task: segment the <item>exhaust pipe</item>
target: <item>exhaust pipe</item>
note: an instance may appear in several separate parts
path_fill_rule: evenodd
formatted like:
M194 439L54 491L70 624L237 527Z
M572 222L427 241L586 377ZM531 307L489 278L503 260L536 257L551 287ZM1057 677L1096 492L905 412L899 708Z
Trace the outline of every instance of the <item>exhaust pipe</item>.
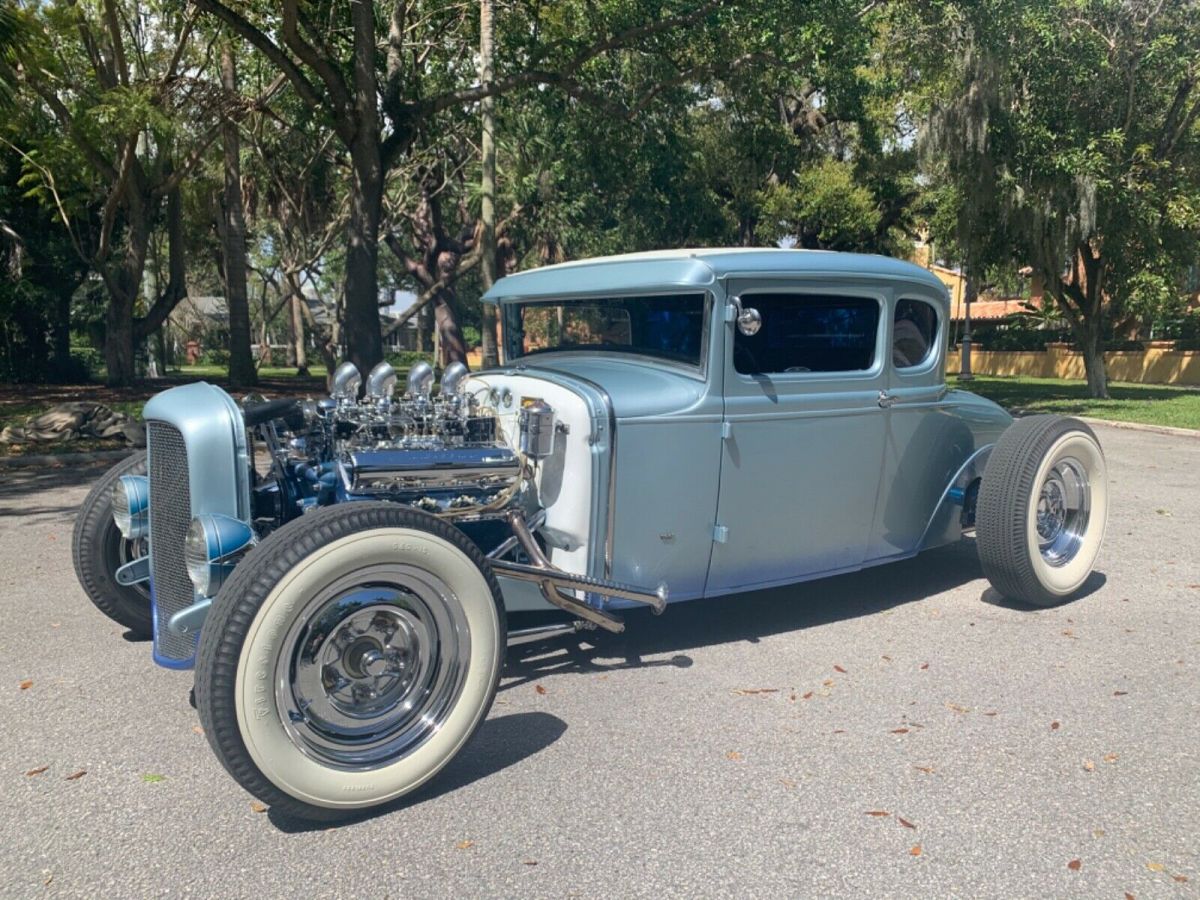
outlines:
M611 632L619 633L624 630L624 623L614 615L595 608L564 591L577 590L599 594L609 598L626 600L648 605L659 615L665 608L668 594L665 586L653 591L562 571L551 563L535 540L521 512L511 509L506 516L518 544L531 560L531 564L492 560L492 568L498 574L537 584L547 602Z

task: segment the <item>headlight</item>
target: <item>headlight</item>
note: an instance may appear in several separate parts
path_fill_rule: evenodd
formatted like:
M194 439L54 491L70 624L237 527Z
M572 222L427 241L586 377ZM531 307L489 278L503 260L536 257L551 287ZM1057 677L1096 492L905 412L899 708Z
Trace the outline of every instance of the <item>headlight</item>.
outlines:
M192 520L185 537L184 550L185 563L189 576L197 591L206 597L214 596L240 556L256 543L256 537L249 525L237 519L221 515L203 515Z
M148 477L127 475L119 478L112 491L111 502L113 519L118 528L126 539L131 540L145 536L148 531Z

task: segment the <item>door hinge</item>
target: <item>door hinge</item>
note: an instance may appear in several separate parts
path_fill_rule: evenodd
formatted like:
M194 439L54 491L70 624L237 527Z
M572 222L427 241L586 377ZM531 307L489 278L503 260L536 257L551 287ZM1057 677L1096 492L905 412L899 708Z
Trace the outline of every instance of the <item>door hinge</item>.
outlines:
M716 525L713 530L713 541L716 543L726 543L728 539L728 527L721 525Z
M728 422L721 422L721 438L724 440L728 440L731 438L733 433L732 428L732 423Z

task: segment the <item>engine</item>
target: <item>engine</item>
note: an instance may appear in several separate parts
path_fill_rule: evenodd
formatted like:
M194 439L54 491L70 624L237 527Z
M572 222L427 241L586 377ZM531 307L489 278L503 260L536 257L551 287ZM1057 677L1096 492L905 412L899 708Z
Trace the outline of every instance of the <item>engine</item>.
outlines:
M256 528L271 528L314 506L368 499L405 503L437 515L457 518L494 516L516 504L531 507L530 480L524 477L537 462L552 452L555 430L554 411L542 403L520 411L517 447L506 444L492 395L485 389L474 394L467 390L467 368L454 363L444 371L440 392L433 394L434 372L428 364L420 363L411 368L403 393L397 395L397 374L388 363L380 363L364 383L354 365L345 362L335 373L330 398L257 413L263 404L246 404L246 425L261 424L275 478L259 476L251 495Z

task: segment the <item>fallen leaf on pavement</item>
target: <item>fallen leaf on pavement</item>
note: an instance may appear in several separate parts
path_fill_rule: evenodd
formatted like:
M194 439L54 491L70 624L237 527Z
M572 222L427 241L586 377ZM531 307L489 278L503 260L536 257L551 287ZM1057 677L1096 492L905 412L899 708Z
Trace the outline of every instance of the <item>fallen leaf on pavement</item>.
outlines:
M912 847L909 852L910 855L916 857L921 855L922 851L921 845L917 844Z
M1050 724L1050 730L1055 731L1060 728L1060 722L1056 721L1052 721Z
M1125 696L1129 693L1126 691L1114 691L1113 696L1116 697Z
M969 708L961 706L957 704L948 702L944 705L949 709L956 712L965 714L971 710Z
M474 846L474 841L470 840L462 840L456 844L456 849L463 850L469 849Z
M738 751L731 750L726 753L726 759L733 761L738 761L742 759L742 754Z
M778 693L780 689L770 688L757 688L753 689L736 689L732 691L733 694L742 696Z
M905 734L909 732L909 729L901 727L902 728L897 728L890 731L890 733L895 734Z
M916 825L900 816L897 816L897 819L900 825L907 828L916 830L917 826Z
M1189 879L1188 880L1187 876L1177 874L1172 876L1173 880L1179 883L1187 883Z
M194 725L192 731L199 735L204 735L204 729L198 725Z
M828 687L833 686L835 682L831 679L827 679L822 682L823 686Z
M1082 864L1080 859L1074 859L1067 863L1067 868L1073 871L1077 871L1081 869Z
M1125 892L1124 895L1125 900L1136 900L1136 896L1129 892Z
M47 766L42 766L29 770L24 774L28 777L36 776L42 774L47 771L51 767Z
M846 730L842 729L836 729L831 733L834 734L844 734Z
M809 699L813 696L813 692L809 691L802 695L802 699L804 700L808 700Z
M535 860L523 860L522 863L523 865L532 867L538 865L538 862Z
M535 686L536 693L540 695L544 695L547 693L547 689L543 685L539 684Z
M833 667L834 670L845 675L848 671L841 666L836 664Z
M34 682L30 679L27 679L20 682L20 690L27 690L32 687Z
M998 715L998 711L985 711L982 715L989 717L994 717Z
M1108 753L1103 758L1104 762L1108 763L1112 763L1116 761L1119 757L1116 753Z
M866 815L874 817L885 817L890 816L890 812L882 810L870 810L865 812Z
M1163 864L1154 862L1150 862L1146 864L1146 868L1151 871L1156 872L1162 872L1165 868Z
M158 783L167 780L165 775L154 773L146 773L141 776L143 782L150 783Z
M884 654L881 658L885 661L892 661L892 657L885 655Z
M1102 829L1094 829L1093 832L1094 837L1100 838L1105 836L1106 832Z
M926 670L929 668L930 664L928 662L924 662L919 668L922 670Z
M1168 510L1163 508L1159 508L1155 510L1157 514L1167 517L1171 517L1172 513Z
M795 788L797 783L793 780L785 778L778 779L779 783L789 790Z
M76 772L69 775L65 776L65 780L77 780L81 778L87 774L86 770L80 770Z
M267 811L267 807L263 804L254 800L250 805L252 812L257 813L263 813Z
M1088 771L1093 771L1095 768L1095 764L1092 760L1084 758L1082 762L1083 768Z
M48 886L52 883L54 876L49 870L44 870L45 877L43 882L44 886Z
M934 770L934 767L914 766L914 769L926 774L932 774Z
M794 692L792 692L789 697L790 702L795 702L797 698L797 694Z

